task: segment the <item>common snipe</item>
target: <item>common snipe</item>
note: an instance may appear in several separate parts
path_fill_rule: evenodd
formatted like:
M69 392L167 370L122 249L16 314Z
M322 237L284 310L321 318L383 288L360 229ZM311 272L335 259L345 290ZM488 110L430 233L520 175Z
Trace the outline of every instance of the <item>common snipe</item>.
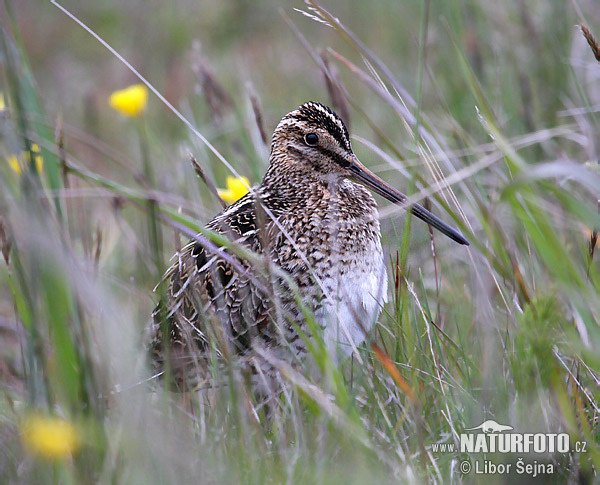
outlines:
M307 352L305 340L311 333L293 294L295 289L321 326L328 348L349 354L363 341L376 320L387 297L387 281L376 202L364 185L394 203L403 204L407 198L367 169L353 153L348 132L343 122L330 108L315 102L308 102L283 117L273 135L269 167L260 185L213 219L207 227L266 257L293 280L292 284L276 272L258 271L247 262L232 254L225 260L194 239L178 252L166 276L170 281L165 301L158 305L154 315L152 350L155 366L160 372L165 366L168 356L175 382L193 387L212 384L210 362L226 359L249 371L256 390L269 391L276 370L263 358L266 352L289 363L300 362ZM409 207L412 213L460 244L470 244L464 237L421 206L414 204ZM231 258L241 265L235 268Z

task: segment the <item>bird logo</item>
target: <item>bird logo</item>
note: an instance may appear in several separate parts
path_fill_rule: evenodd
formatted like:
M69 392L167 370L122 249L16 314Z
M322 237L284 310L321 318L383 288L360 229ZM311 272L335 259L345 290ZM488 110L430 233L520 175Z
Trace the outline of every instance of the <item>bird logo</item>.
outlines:
M481 429L485 433L498 433L504 431L509 431L514 429L512 426L500 424L493 420L485 420L481 425L471 428L466 429L465 431L477 430Z

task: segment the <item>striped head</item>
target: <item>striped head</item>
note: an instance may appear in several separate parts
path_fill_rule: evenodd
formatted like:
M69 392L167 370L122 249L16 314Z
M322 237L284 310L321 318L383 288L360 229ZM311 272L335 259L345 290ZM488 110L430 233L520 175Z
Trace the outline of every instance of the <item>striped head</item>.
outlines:
M348 131L340 117L329 108L317 102L309 101L283 117L274 132L271 150L270 167L262 184L285 183L285 179L294 175L296 182L307 183L315 178L327 181L337 177L346 178L362 184L390 201L409 209L413 214L437 229L458 243L468 245L469 243L460 233L446 224L430 212L418 204L406 205L407 197L396 189L392 187L364 166L353 153Z
M328 107L317 102L309 101L282 118L274 133L271 150L271 163L278 163L295 164L295 169L306 170L324 176L329 176L337 174L344 176L351 161L354 156L351 146L349 133L342 119Z

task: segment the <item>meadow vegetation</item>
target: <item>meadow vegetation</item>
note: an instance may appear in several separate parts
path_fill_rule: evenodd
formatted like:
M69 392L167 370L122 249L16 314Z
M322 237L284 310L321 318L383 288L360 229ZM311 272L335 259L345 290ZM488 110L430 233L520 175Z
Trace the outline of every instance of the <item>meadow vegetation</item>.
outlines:
M600 271L597 235L599 216L600 50L592 37L600 38L600 13L592 0L495 2L488 0L347 2L199 1L58 2L99 37L93 36L54 3L4 0L0 22L0 430L0 476L3 483L441 483L482 480L482 476L461 475L460 461L478 461L478 456L435 451L438 443L458 444L460 432L491 418L520 432L565 432L588 445L585 452L525 458L555 464L556 472L545 481L592 483L600 467ZM228 203L240 195L239 176L257 185L268 164L270 134L281 116L310 98L330 105L348 122L356 155L384 179L462 230L472 244L462 248L379 198L390 293L374 334L354 358L336 365L315 337L307 369L288 372L289 387L274 415L267 418L236 375L207 402L194 395L171 393L154 386L141 338L162 287L154 290L175 251L200 231L216 244L227 244L202 228L222 208L215 187ZM495 462L514 462L514 455L493 455ZM502 482L506 477L489 475L487 482ZM102 41L115 48L122 60L106 49ZM133 74L128 61L150 84Z

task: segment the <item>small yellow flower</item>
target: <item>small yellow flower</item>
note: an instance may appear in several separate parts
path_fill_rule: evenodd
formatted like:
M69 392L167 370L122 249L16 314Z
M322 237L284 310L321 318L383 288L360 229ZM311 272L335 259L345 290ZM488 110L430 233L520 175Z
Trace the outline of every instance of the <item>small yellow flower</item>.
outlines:
M37 172L41 173L43 169L43 159L40 153L40 147L35 143L31 143L31 151L34 155L35 164ZM8 163L11 169L21 176L22 173L22 164L19 160L16 155L12 155L8 157ZM30 153L24 151L21 155L21 159L24 164L27 168L31 160Z
M50 459L67 459L77 450L79 443L78 433L73 424L61 418L48 416L35 415L26 418L22 425L22 441L26 448L30 453Z
M237 177L228 176L226 181L227 189L218 189L219 196L223 199L226 203L231 204L235 202L245 195L248 191L249 184L249 180L245 177L235 178Z
M0 94L0 112L4 111L6 109L6 105L4 95L1 91Z
M22 172L20 164L17 157L15 155L11 155L8 159L8 163L11 169L20 175Z
M141 84L135 84L124 89L113 92L109 98L109 103L112 108L124 115L130 117L135 117L139 116L146 106L148 97L148 91L145 85Z

